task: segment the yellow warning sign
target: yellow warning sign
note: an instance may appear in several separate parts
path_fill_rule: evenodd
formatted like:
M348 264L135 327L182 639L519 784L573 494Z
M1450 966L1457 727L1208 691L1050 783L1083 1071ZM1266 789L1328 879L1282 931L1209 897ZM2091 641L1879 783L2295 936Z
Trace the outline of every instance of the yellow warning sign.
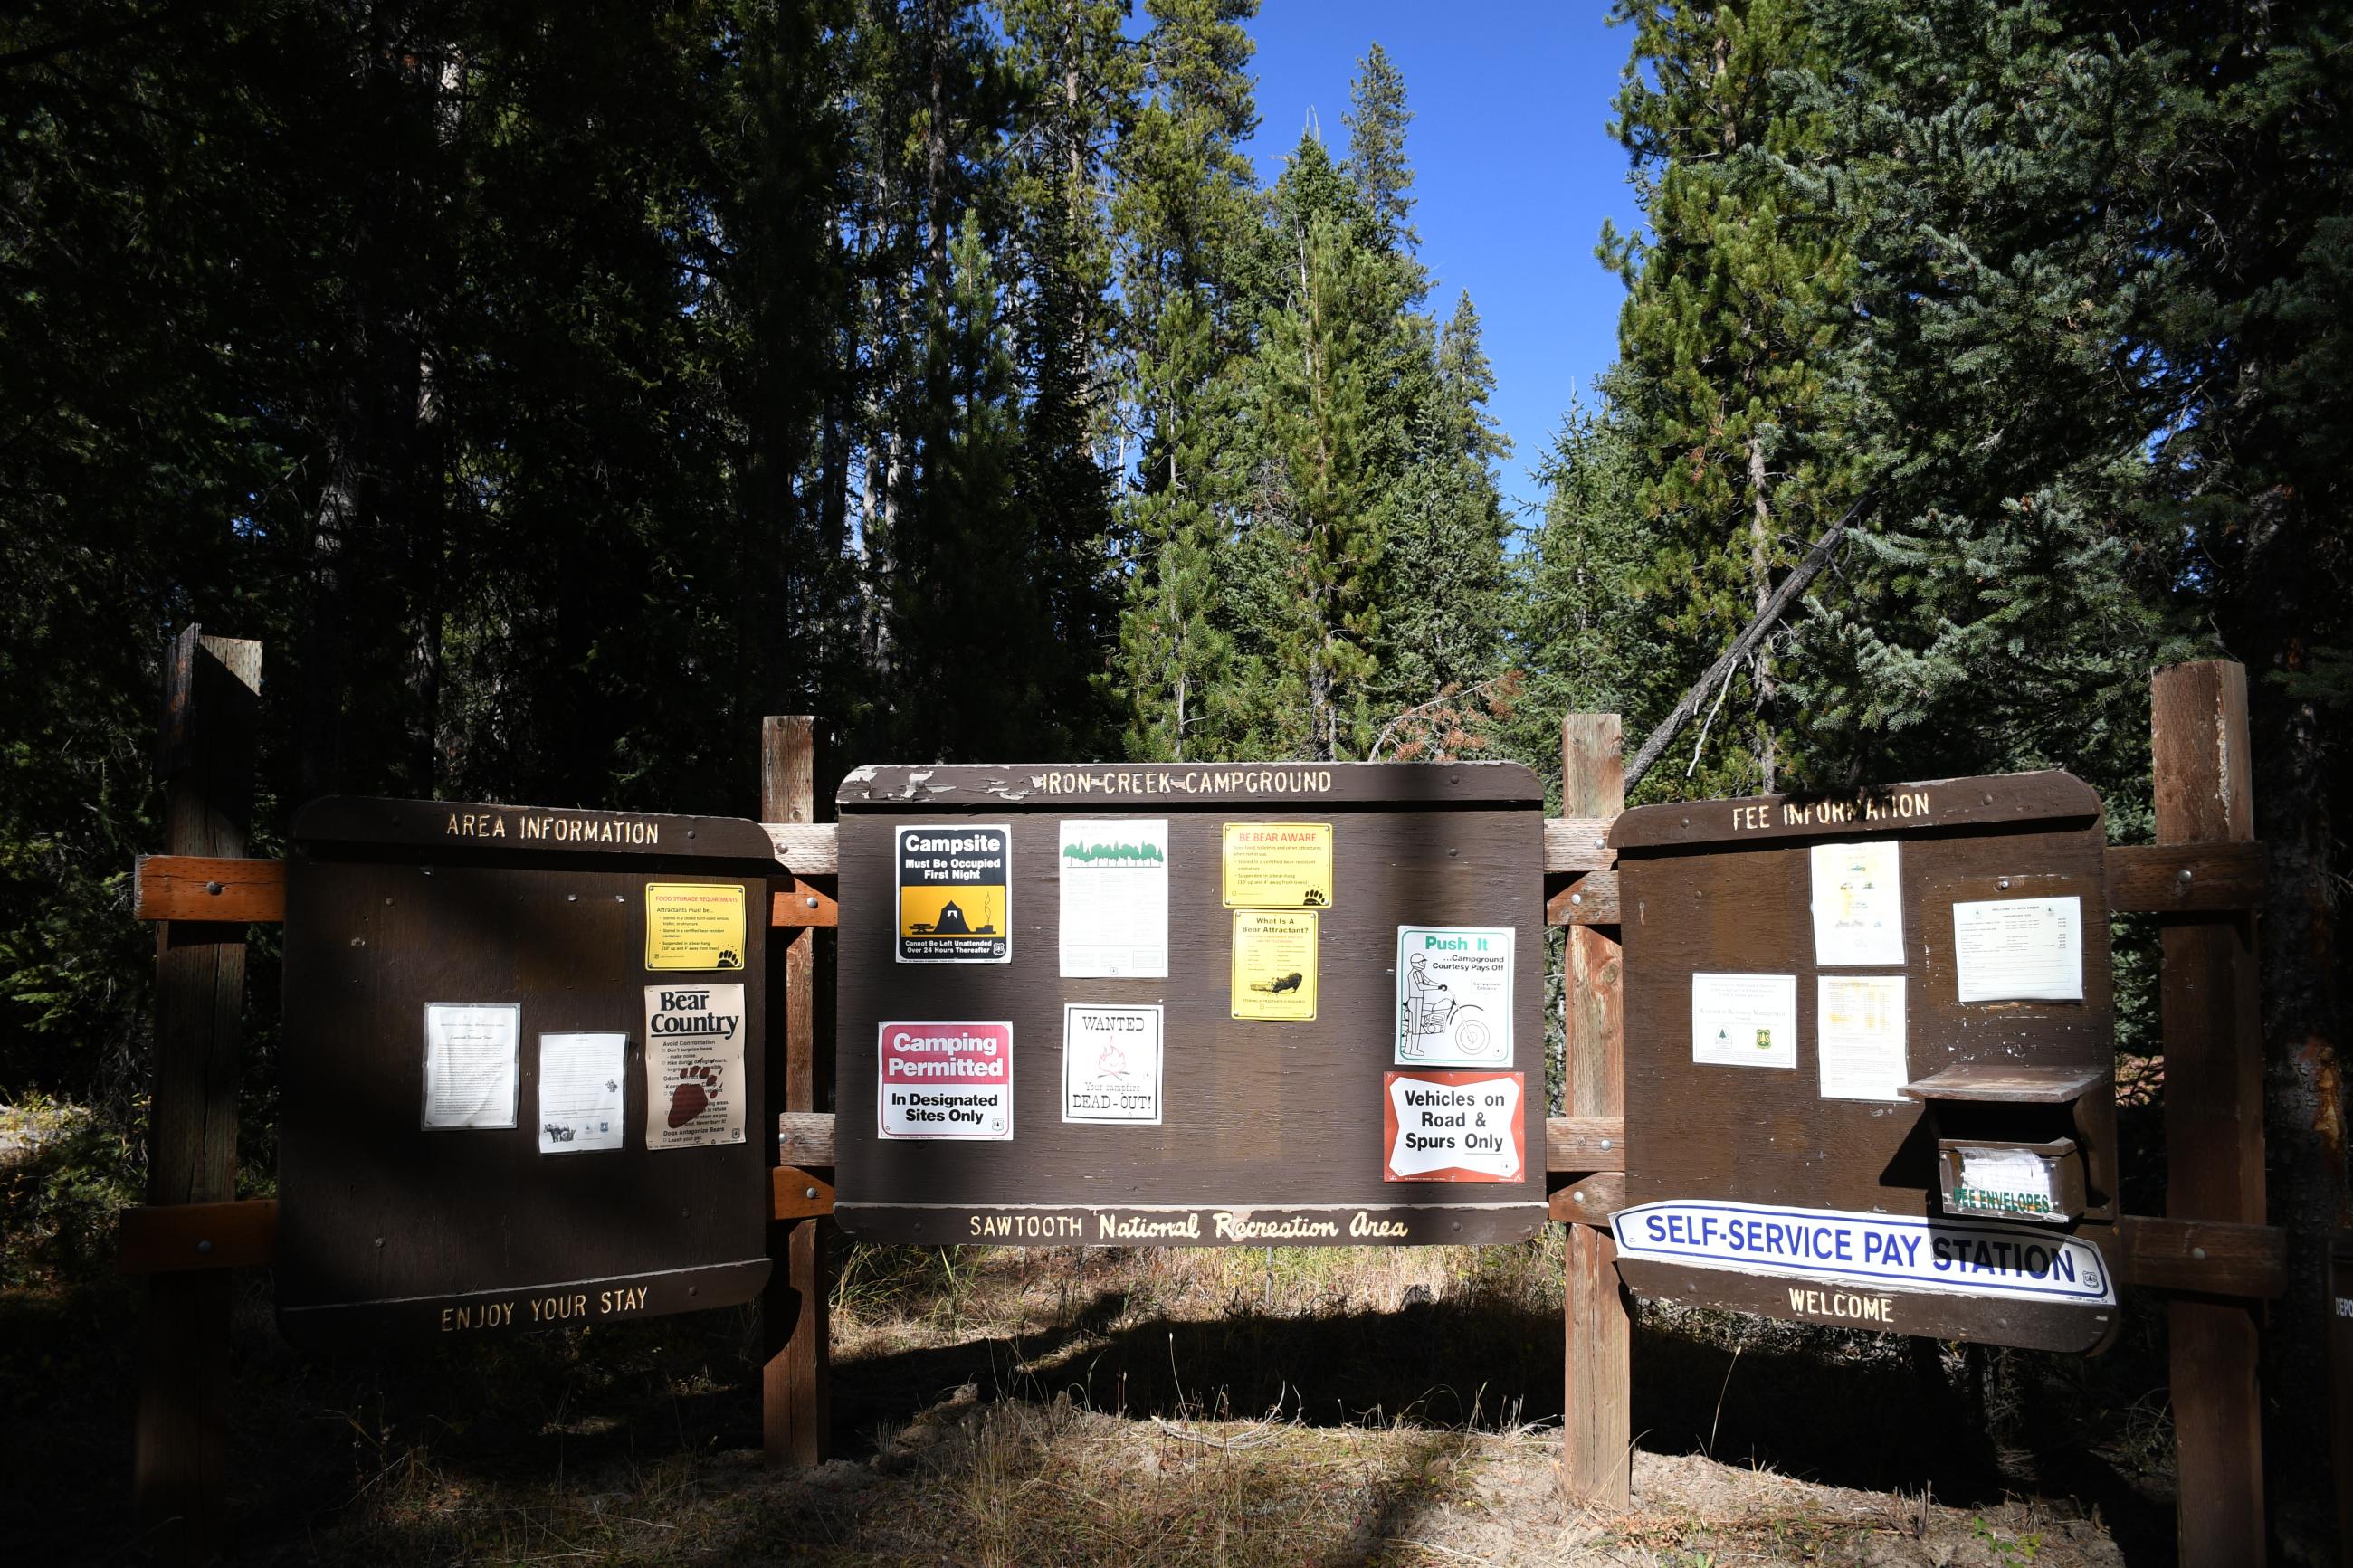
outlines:
M1228 823L1223 826L1223 904L1229 908L1317 909L1333 902L1333 828L1329 823Z
M647 884L645 966L654 971L704 971L744 968L746 945L745 892L737 884Z
M1233 914L1230 1016L1239 1020L1313 1021L1316 1016L1319 914L1311 910L1237 910Z

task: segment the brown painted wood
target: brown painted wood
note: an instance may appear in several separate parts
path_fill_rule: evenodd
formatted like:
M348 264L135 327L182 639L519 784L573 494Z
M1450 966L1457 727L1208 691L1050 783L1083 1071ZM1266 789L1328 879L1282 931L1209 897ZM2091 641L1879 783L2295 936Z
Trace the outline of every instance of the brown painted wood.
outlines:
M1606 870L1616 865L1616 852L1608 842L1614 817L1609 814L1570 814L1545 819L1545 869L1547 874L1570 874ZM1609 798L1606 794L1588 798Z
M2111 846L2106 852L2107 897L2112 911L2175 912L2253 910L2261 902L2266 863L2265 850L2259 842L2190 845Z
M1596 1172L1580 1176L1553 1190L1549 1196L1549 1216L1555 1220L1599 1226L1608 1226L1612 1216L1625 1205L1625 1179L1622 1172Z
M276 1253L277 1204L274 1199L248 1199L216 1203L139 1206L123 1211L119 1223L119 1260L123 1272L132 1274L176 1272L270 1265Z
M1928 781L1886 785L1841 795L1782 795L1639 807L1618 817L1609 836L1616 849L1708 847L1776 840L1840 839L1960 828L1978 830L2037 824L2085 823L2099 819L2103 810L2095 792L2070 774L2054 772Z
M2167 914L2161 917L2160 1016L2165 1055L2168 1217L2260 1225L2265 1216L2256 931L2252 913ZM2176 1427L2181 1563L2262 1562L2265 1546L2259 1377L2259 1318L2242 1304L2178 1299L2168 1306L2171 1394ZM2167 846L2253 842L2245 671L2234 662L2202 661L2163 668L2152 679L2152 726L2157 839Z
M767 1234L778 1267L761 1302L765 1358L762 1373L763 1448L769 1463L810 1468L824 1462L830 1450L827 1239L821 1216L833 1209L833 1185L791 1165L816 1163L793 1158L778 1165L774 1181L778 1200L817 1187L823 1195L822 1210L808 1199L790 1215L779 1208ZM813 859L790 837L811 828L815 813L816 720L798 715L768 717L763 723L761 812L773 848L797 874L794 891L803 902L820 894L798 878ZM818 1107L815 933L801 928L784 943L777 961L782 1030L769 1049L779 1068L773 1102L781 1124L787 1117L808 1117Z
M1885 1291L1863 1286L1681 1266L1662 1261L1620 1258L1620 1268L1628 1285L1643 1299L1683 1306L1729 1309L1798 1322L2075 1353L2092 1352L2109 1341L2120 1325L2121 1308L1984 1299L1916 1291ZM2107 1248L2104 1226L2077 1233Z
M2116 1193L2113 1098L2084 1091L2114 1072L2104 834L2096 795L2064 773L1903 784L1835 801L1826 826L1822 802L1780 797L1646 808L1620 818L1620 898L1629 957L1627 1129L1630 1203L1708 1199L1816 1210L1929 1216L1939 1207L1938 1138L2035 1143L2072 1138L2084 1150L2086 1221L2112 1219ZM1818 975L1873 972L1816 964L1811 918L1810 841L1848 839L1866 831L1901 837L1909 1080L1925 1098L1884 1103L1820 1097L1815 989ZM1958 1003L1950 908L1960 901L2068 896L2083 900L2084 998L2081 1003ZM1799 1043L1795 1068L1714 1066L1691 1059L1691 975L1701 971L1795 975ZM1895 1331L2082 1350L2105 1342L2116 1327L2113 1308L1895 1291ZM1772 1307L1768 1289L1810 1283L1651 1260L1624 1269L1638 1292L1669 1280L1678 1300L1704 1300L1709 1279L1722 1281L1721 1305L1819 1321L1808 1308Z
M817 928L839 925L839 905L832 893L804 879L797 877L776 886L772 895L771 925L776 928Z
M1575 877L1546 899L1546 924L1553 926L1615 926L1620 921L1620 884L1615 871L1591 871Z
M1008 809L1248 807L1264 811L1308 813L1335 805L1433 806L1519 805L1541 797L1541 787L1525 765L1511 762L1394 763L1029 763L876 765L851 770L837 793L837 805L845 810L893 809L1001 816Z
M244 924L209 919L164 921L156 926L155 1052L149 1121L149 1205L222 1204L235 1199L237 1113L246 955ZM150 1540L169 1555L192 1560L216 1552L227 1539L225 1448L230 1297L225 1275L209 1272L150 1279L136 1438L134 1503ZM249 822L262 649L259 642L206 636L193 625L177 636L167 657L158 758L165 790L165 852L176 856L237 860L245 855Z
M1629 1506L1630 1456L1630 1302L1615 1266L1615 1244L1609 1233L1573 1220L1568 1228L1565 1315L1565 1409L1562 1483L1568 1497L1578 1504L1617 1510ZM1577 922L1567 931L1565 1108L1573 1118L1620 1121L1595 1142L1596 1170L1624 1170L1625 1056L1624 960L1619 927ZM1570 714L1562 720L1563 818L1614 823L1623 809L1624 776L1621 721L1616 714ZM1611 1200L1622 1207L1626 1189L1621 1176ZM1581 829L1565 836L1580 850L1587 836ZM1594 832L1593 853L1602 853L1605 831Z
M1903 1085L1901 1093L1913 1100L2069 1105L2100 1084L2113 1084L2113 1068L2098 1067L2040 1066L2003 1061L1959 1063Z
M134 866L133 917L143 921L175 920L234 923L276 923L283 920L283 863L263 858L159 855L139 857Z
M2274 1226L2129 1215L2118 1219L2111 1260L2117 1279L2124 1284L2149 1289L2253 1300L2277 1300L2287 1289L2286 1233Z
M1609 1116L1550 1117L1546 1120L1546 1169L1555 1173L1623 1171L1626 1167L1626 1125L1623 1117Z
M1110 815L1169 821L1170 974L1166 979L1060 979L1058 822L1101 806L1102 792L974 791L975 770L937 770L902 804L908 770L858 770L841 793L837 1218L846 1232L874 1241L967 1241L990 1215L1076 1214L1089 1240L1098 1238L1093 1214L1199 1213L1205 1241L1263 1239L1218 1232L1217 1214L1343 1211L1343 1231L1355 1214L1414 1210L1413 1237L1340 1236L1353 1241L1502 1239L1533 1235L1543 1224L1541 790L1533 773L1519 766L1335 763L1330 794L1200 805L1180 794L1113 806ZM1515 932L1514 1067L1524 1077L1524 1179L1509 1184L1384 1183L1381 1105L1394 1029L1396 930L1399 922L1512 926ZM1335 899L1319 917L1318 1018L1271 1024L1229 1017L1231 914L1221 903L1222 823L1324 820L1335 825ZM1012 823L1011 962L999 966L893 963L892 831L900 824ZM1014 1138L1004 1142L882 1141L878 1135L877 1026L885 1020L1011 1020L1013 1027ZM1073 1124L1061 1121L1063 1005L1071 1001L1151 1004L1164 1007L1163 1121L1158 1126ZM1430 805L1458 775L1481 781L1470 805ZM1068 1238L1043 1233L986 1237L1042 1245ZM1392 787L1413 809L1387 810L1379 789ZM980 792L987 806L942 808Z
M582 854L767 862L775 860L775 847L761 824L742 819L471 803L328 796L311 802L296 814L291 837L317 845L360 844L537 858Z
M729 1306L752 1299L769 1269L764 1241L769 1199L763 1038L768 856L751 863L643 855L539 857L498 847L472 849L297 840L288 865L278 1300L280 1329L299 1342L332 1348L393 1335L477 1331L466 1313L480 1307L498 1330L581 1317L534 1318L532 1303L586 1297L586 1321ZM666 1152L647 1147L645 990L664 983L741 983L744 988L746 1142ZM421 1131L424 1007L427 1002L518 1003L522 1009L517 1126L509 1130ZM623 1148L543 1156L534 1122L540 1037L561 1031L626 1035ZM744 968L712 972L649 971L644 964L645 884L689 878L742 887L747 912Z
M780 1164L772 1172L772 1200L770 1218L778 1221L810 1219L831 1215L834 1205L834 1186L829 1177L812 1170Z

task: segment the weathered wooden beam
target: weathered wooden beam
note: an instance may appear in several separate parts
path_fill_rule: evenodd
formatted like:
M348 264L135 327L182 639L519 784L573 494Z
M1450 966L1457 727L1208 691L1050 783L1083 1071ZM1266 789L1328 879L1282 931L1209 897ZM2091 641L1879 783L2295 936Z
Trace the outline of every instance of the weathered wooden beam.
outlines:
M1624 1121L1622 1116L1600 1117L1553 1117L1546 1120L1546 1170L1556 1173L1625 1170Z
M839 908L833 892L797 875L789 888L776 888L772 896L771 927L777 928L815 928L836 927L839 923Z
M1626 1206L1626 1177L1623 1172L1599 1172L1584 1174L1553 1190L1549 1195L1549 1217L1556 1221L1566 1221L1598 1226L1608 1226L1616 1212Z
M147 1202L152 1205L216 1205L235 1199L246 958L245 925L209 910L203 917L157 922L153 1068L149 1110ZM227 1542L226 1465L230 1282L217 1272L157 1275L149 1279L135 1441L134 1502L151 1546L180 1560L199 1561L216 1555ZM164 848L170 855L218 861L244 859L250 820L262 653L259 641L209 637L189 625L174 639L166 662L157 771L165 786Z
M835 1163L835 1112L786 1110L779 1115L778 1148L780 1161L798 1166L830 1170Z
M134 865L133 917L149 921L188 921L234 923L278 923L284 914L284 866L279 859L185 855L140 856Z
M1566 816L1544 820L1545 868L1547 873L1569 873L1609 869L1616 866L1616 851L1608 846L1607 839L1615 813L1606 816Z
M1613 926L1620 923L1620 884L1617 871L1592 871L1577 876L1547 899L1546 916L1547 926Z
M803 821L768 821L762 824L773 843L777 859L800 877L830 876L838 874L838 854L835 824Z
M265 1266L273 1262L279 1207L274 1198L195 1204L148 1205L128 1209L120 1216L119 1258L123 1273L153 1274Z
M2260 1226L2266 1213L2256 926L2252 912L2202 911L2161 915L2160 1031L2164 1050L2168 1216ZM2170 1394L2174 1414L2180 1561L2186 1563L2262 1562L2267 1552L2260 1385L2261 1322L2247 1303L2184 1297L2168 1303ZM2228 661L2199 661L2159 669L2151 682L2155 837L2174 847L2253 842L2246 678L2243 667Z
M772 1199L771 1218L779 1221L807 1219L830 1215L835 1208L835 1189L829 1177L814 1171L781 1164L772 1171Z
M2285 1230L2264 1225L2126 1215L2117 1220L2111 1268L2121 1283L2146 1289L2249 1300L2273 1300L2284 1296L2287 1283L2287 1238Z
M2104 866L2107 901L2112 910L2134 912L2183 912L2254 910L2262 899L2266 860L2264 847L2258 842L2108 847Z
M780 1214L769 1239L775 1268L761 1299L765 1357L762 1377L763 1450L769 1463L811 1468L826 1461L830 1445L827 1242L820 1213L831 1210L831 1187L781 1154L772 1192L778 1199L814 1188L824 1195L825 1209ZM777 854L805 889L807 876L836 870L832 834L815 835L816 723L813 717L769 716L763 722L761 814ZM804 926L785 942L771 972L782 1026L772 1037L768 1058L771 1109L781 1115L816 1111L819 1083L815 1002L817 932Z

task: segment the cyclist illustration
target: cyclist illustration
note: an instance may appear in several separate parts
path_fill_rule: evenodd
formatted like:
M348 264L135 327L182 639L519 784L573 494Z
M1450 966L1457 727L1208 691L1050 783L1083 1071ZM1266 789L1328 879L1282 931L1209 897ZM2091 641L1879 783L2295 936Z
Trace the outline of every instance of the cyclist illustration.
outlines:
M1406 1055L1428 1054L1451 1038L1453 1055L1478 1055L1485 1050L1492 1034L1478 1005L1456 1001L1450 987L1433 978L1424 954L1415 953L1409 958L1405 998L1401 1005L1401 1027Z

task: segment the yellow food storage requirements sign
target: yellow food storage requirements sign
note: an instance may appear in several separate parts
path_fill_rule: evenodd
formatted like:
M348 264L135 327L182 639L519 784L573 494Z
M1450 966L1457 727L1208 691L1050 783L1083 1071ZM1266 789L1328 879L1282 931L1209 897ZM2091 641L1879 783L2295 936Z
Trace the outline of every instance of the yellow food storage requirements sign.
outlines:
M645 967L654 971L710 971L744 968L746 943L745 894L743 886L733 884L679 884L647 883Z

